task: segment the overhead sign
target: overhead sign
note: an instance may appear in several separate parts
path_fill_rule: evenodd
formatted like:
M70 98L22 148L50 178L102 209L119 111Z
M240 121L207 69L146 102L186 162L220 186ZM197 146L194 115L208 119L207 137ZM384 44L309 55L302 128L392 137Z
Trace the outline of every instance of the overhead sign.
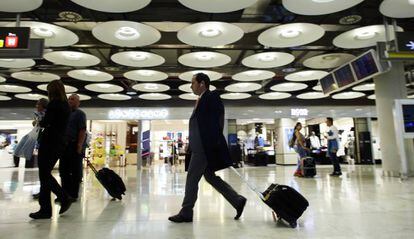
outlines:
M294 109L291 109L291 116L294 116L298 117L303 116L308 116L309 112L309 110L307 109L298 108Z
M397 34L399 51L404 52L414 52L414 32L403 32Z
M130 120L149 119L164 119L168 117L169 113L170 112L166 109L130 109L126 108L123 109L119 108L121 109L110 110L108 113L108 118L112 120L120 120L118 119L126 120Z
M28 27L0 27L0 50L5 50L24 49L28 49L29 47L30 28Z

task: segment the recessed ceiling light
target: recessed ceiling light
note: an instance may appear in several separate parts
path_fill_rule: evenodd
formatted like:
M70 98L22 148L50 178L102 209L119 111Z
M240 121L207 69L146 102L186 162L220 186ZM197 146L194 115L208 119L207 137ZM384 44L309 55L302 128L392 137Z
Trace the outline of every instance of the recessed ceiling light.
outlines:
M214 58L212 54L206 53L199 53L201 54L197 54L196 57L198 60L203 61L210 61Z
M222 34L223 33L219 30L218 29L208 28L209 29L205 29L199 32L199 33L201 36L209 38L216 37Z
M67 52L69 53L65 53L64 56L65 59L73 61L77 61L81 59L82 57L82 53L74 52Z
M332 61L338 59L339 57L335 55L326 55L328 56L323 56L322 59L328 61Z
M144 88L148 90L157 90L159 88L157 84L145 84Z
M0 61L7 62L12 62L16 60L14 59L0 59Z
M252 85L249 83L240 83L239 82L238 87L243 88L247 88Z
M107 84L96 84L98 87L103 88L109 88L113 85Z
M294 29L285 29L280 32L280 35L284 38L289 38L287 39L298 37L301 33L301 31Z
M334 1L335 0L312 0L313 2L320 3L326 3Z
M84 75L89 76L95 76L99 74L99 71L93 70L85 70L83 71Z
M148 58L145 54L141 53L137 53L139 54L136 54L130 57L131 60L134 61L143 61L147 59Z
M378 33L373 31L364 31L360 32L356 33L355 39L356 38L358 40L366 40L374 38Z
M274 60L277 58L272 54L262 54L259 56L259 60L265 62L269 62Z
M259 70L252 70L250 71L246 71L245 74L249 76L257 76L261 74L263 72Z
M44 27L35 27L37 28L33 28L33 30L32 30L34 34L40 37L45 38L50 38L54 36L55 35L53 31Z
M142 70L138 72L140 75L145 76L151 76L155 74L154 71L148 70Z
M19 86L11 85L4 85L6 89L7 88L16 88Z
M279 111L281 110L277 111L274 111L274 113L279 114L283 112L284 111Z
M135 95L138 93L133 91L129 91L125 93L128 95Z
M296 71L296 68L293 68L292 67L288 68L282 69L282 72L286 73L290 73Z
M135 29L131 27L121 27L116 31L115 32L115 37L119 39L120 40L125 40L129 41L138 39L140 37L140 33Z

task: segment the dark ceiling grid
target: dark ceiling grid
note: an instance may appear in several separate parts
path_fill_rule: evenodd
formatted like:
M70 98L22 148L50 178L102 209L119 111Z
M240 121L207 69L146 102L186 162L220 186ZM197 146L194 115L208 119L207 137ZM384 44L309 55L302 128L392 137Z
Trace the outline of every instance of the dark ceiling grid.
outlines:
M227 73L222 80L212 82L220 92L224 92L224 87L235 82L230 76L241 71L252 69L242 65L240 60L250 55L264 51L277 51L290 52L298 56L295 62L287 66L269 69L276 73L276 77L261 82L265 86L257 92L269 92L272 85L285 82L283 68L293 67L298 70L306 69L300 62L318 53L322 54L326 53L343 52L344 50L333 47L331 43L333 38L343 31L363 25L382 24L382 17L377 10L381 0L368 0L356 7L334 14L313 17L296 15L289 13L280 18L268 18L265 14L272 14L273 5L280 6L280 1L272 1L263 13L258 12L256 17L243 18L243 10L224 14L210 14L196 12L181 5L178 1L162 0L153 0L147 7L131 13L123 14L110 14L87 9L79 6L68 0L44 0L43 6L35 11L22 14L22 20L37 20L48 22L63 21L58 16L58 12L71 10L82 15L84 21L97 21L124 20L142 22L181 21L186 22L217 21L255 23L273 23L277 24L293 22L312 22L318 24L334 24L340 31L327 31L323 38L306 46L284 49L266 48L257 43L257 36L266 29L251 33L247 33L240 41L222 48L204 48L189 46L182 43L177 39L176 32L162 32L162 38L158 43L140 48L133 49L114 46L103 43L93 37L90 31L73 31L80 37L81 41L73 46L55 50L72 50L95 53L102 61L100 65L87 68L107 71L115 77L110 83L124 85L132 85L138 83L124 78L123 73L130 70L141 69L118 65L110 60L110 56L117 52L128 50L142 50L156 53L167 49L174 49L177 55L174 64L168 59L164 65L150 68L174 74L170 78L161 83L165 83L172 88L167 93L173 96L172 100L156 102L137 99L140 92L129 101L115 102L94 99L82 102L83 105L95 106L132 105L140 104L149 106L158 104L164 106L191 106L194 102L182 100L176 96L185 92L178 91L178 86L187 83L178 78L178 74L195 69L180 65L177 60L179 56L188 51L195 51L206 50L219 52L224 51L231 51L233 56L231 64L221 67L207 69L223 73ZM318 81L305 82L309 87L304 90L292 92L292 97L285 100L268 101L258 99L256 94L250 99L238 101L224 101L230 105L255 105L288 105L298 103L310 105L315 104L332 105L357 103L361 105L373 105L374 101L363 98L352 100L298 100L295 95L309 91ZM66 74L69 70L82 68L55 65L45 60L36 60L37 64L33 69L43 70L60 75L65 83L77 87L80 93L95 96L99 93L86 91L84 87L88 82L70 79ZM362 21L355 26L344 26L338 24L340 18L350 13L362 15ZM6 76L8 83L16 82L22 85L30 85L34 93L46 93L37 89L37 83L25 82L11 78L10 73L16 70L0 69L0 73ZM0 21L8 21L16 19L14 14L0 13ZM405 29L414 30L413 19L401 20ZM18 100L16 105L25 106L32 105L32 101ZM344 51L355 55L361 53L363 49ZM0 102L0 106L7 105L7 102ZM131 88L125 87L124 93ZM368 96L374 92L366 92Z

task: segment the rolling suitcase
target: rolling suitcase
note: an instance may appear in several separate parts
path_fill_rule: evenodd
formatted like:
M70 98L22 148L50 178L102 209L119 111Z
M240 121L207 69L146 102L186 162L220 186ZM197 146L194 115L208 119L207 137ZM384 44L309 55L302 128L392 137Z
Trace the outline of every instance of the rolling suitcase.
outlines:
M247 184L250 189L258 195L261 200L273 210L273 214L275 221L276 219L274 212L277 216L277 219L281 220L282 219L289 223L289 225L294 229L297 225L297 221L304 212L309 205L309 202L298 192L294 189L286 185L271 184L263 193L259 192L252 184L239 174L237 170L231 167L236 174Z
M305 157L301 159L301 167L302 175L305 177L314 177L316 174L316 167L314 158L310 157Z
M87 165L91 168L99 182L100 182L109 194L112 197L117 199L122 200L122 195L125 195L126 188L125 185L120 177L114 171L107 168L103 168L98 171L95 168L89 160L85 160L87 161Z

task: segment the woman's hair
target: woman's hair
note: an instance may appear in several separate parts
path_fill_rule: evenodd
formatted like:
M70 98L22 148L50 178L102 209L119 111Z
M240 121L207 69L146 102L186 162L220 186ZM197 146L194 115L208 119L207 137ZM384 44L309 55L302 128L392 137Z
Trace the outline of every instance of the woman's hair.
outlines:
M51 81L47 86L48 96L50 101L55 100L63 101L67 101L67 97L65 91L63 83L59 80L53 80L55 81Z
M301 123L299 122L297 122L294 128L294 130L295 132L300 125L301 127Z

